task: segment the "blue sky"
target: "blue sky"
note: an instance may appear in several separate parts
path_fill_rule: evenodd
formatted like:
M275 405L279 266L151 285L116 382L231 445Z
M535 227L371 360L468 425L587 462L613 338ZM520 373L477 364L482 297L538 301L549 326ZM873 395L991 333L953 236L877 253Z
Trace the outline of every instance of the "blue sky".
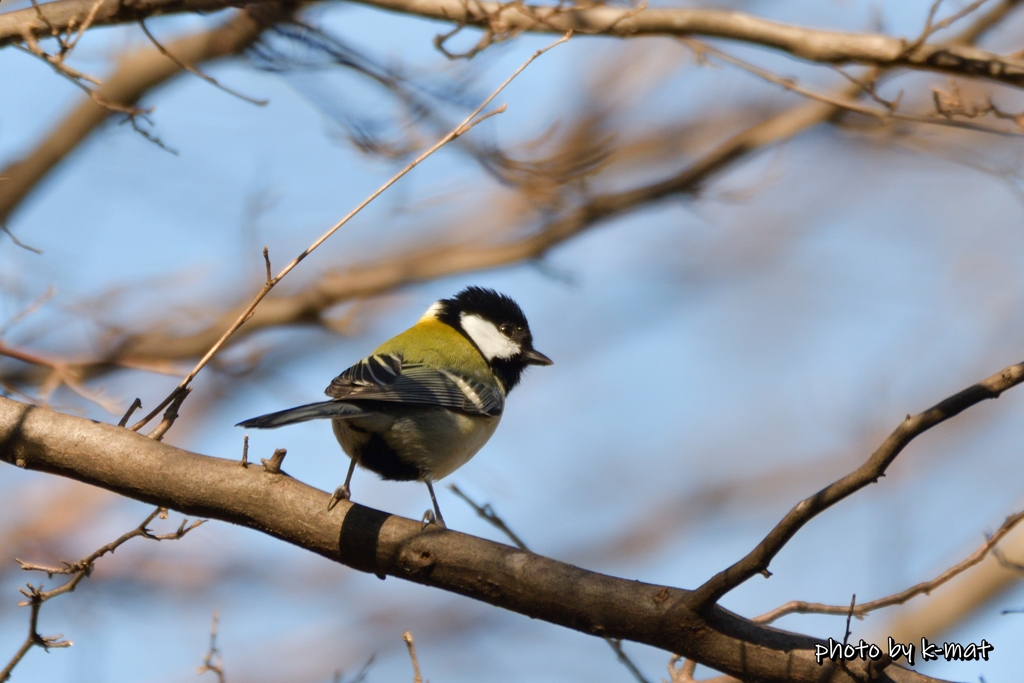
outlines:
M1021 199L1012 181L977 167L1016 171L1021 150L1018 140L920 130L895 138L860 128L819 128L730 168L695 199L676 199L594 229L549 253L541 267L522 265L404 288L368 308L351 337L300 329L261 333L239 350L263 354L251 378L204 373L167 442L212 455L237 458L242 443L238 420L319 398L330 378L414 321L431 302L472 283L496 288L517 298L529 317L537 345L556 365L532 370L512 395L498 433L480 454L449 480L500 513L537 552L619 576L692 588L751 549L792 504L858 465L907 413L916 412L1020 359L1023 238ZM56 293L43 310L8 333L5 342L52 353L86 353L98 333L90 315L121 326L168 319L185 330L214 306L250 297L260 286L264 243L280 268L400 166L360 155L340 137L336 114L387 115L390 102L355 76L334 71L278 75L236 60L208 68L221 83L271 103L257 108L193 78L180 78L150 96L156 133L180 154L162 151L123 126L109 125L88 140L21 207L8 226L41 257L0 239L0 324L52 285ZM135 543L102 562L92 580L45 608L40 628L72 638L71 650L29 653L14 681L189 681L205 652L211 614L221 611L220 644L231 681L328 681L336 667L352 673L375 653L368 681L401 680L412 675L400 634L413 631L425 676L436 683L483 680L629 681L604 642L423 587L356 573L244 529L212 521L178 543ZM771 580L755 578L723 599L725 607L751 617L792 599L842 604L880 597L930 577L971 552L1020 502L1023 390L1018 389L913 442L882 481L809 523L775 560ZM487 203L503 196L463 154L449 148L432 158L336 235L280 286L292 292L331 268L359 263L456 229L468 236L489 234ZM536 62L497 99L509 108L471 133L507 144L528 140L554 125L571 126L592 66L627 61L638 48L630 41L576 38ZM728 68L700 68L677 42L652 39L639 60L660 74L623 111L623 125L650 125L760 103L779 108L795 98ZM9 94L0 113L0 164L31 148L80 93L36 59L10 49L0 51L0 80ZM454 67L431 47L440 25L346 4L316 9L314 20L374 58L440 79ZM999 611L1024 605L1024 591L1012 590L947 636L965 642L985 638L997 646L989 663L927 665L918 670L960 680L1010 681L1024 665L1018 618ZM250 434L251 458L287 446L289 474L327 491L342 481L346 465L325 423ZM743 9L781 20L857 31L869 26L870 6L848 2L757 4ZM421 485L389 483L358 471L352 487L357 502L418 519L430 502ZM141 503L112 502L60 550L85 553L138 523L148 511ZM524 36L473 60L473 93L485 94L550 37ZM108 377L91 385L124 407L136 396L152 407L178 379L141 373ZM7 571L0 586L0 661L20 643L28 616L14 606L26 575ZM135 28L94 30L82 41L76 65L103 74L110 54L142 39ZM46 504L67 484L0 467L0 492ZM438 491L450 527L502 540L449 491ZM760 50L732 48L787 73L824 85L837 76ZM902 3L882 10L888 32L913 35L927 3ZM824 637L842 637L843 619L788 616L779 626ZM650 680L664 677L668 653L626 644ZM218 22L215 15L152 22L162 38ZM54 408L114 419L67 392L57 392ZM908 106L928 103L928 80L904 78ZM854 639L886 631L885 612L855 624ZM651 538L625 552L620 540Z

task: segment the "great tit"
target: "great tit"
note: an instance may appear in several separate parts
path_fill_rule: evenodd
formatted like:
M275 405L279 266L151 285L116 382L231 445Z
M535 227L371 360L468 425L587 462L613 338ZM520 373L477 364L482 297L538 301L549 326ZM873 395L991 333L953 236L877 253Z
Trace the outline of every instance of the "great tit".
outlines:
M431 484L465 464L489 439L499 423L507 394L516 386L528 365L552 365L551 359L533 348L532 335L525 316L516 301L491 289L468 287L452 298L434 302L414 326L380 345L372 354L337 376L324 391L333 400L310 404L246 420L236 425L248 428L273 428L314 419L331 419L336 438L351 461L344 484L337 489L327 509L350 497L350 481L357 464L389 480L425 482L433 505L423 519L445 525Z

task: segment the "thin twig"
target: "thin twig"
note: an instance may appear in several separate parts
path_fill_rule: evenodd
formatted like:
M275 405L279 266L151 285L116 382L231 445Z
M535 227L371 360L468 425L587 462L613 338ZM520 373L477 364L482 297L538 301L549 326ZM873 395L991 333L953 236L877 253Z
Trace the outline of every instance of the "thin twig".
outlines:
M32 353L22 351L0 343L0 356L4 356L30 364L55 369L56 363L47 359Z
M414 673L413 683L423 683L417 656L415 650L414 641L411 632L405 631L403 634L403 639L407 646Z
M66 65L60 56L51 55L43 50L30 35L25 38L25 45L13 44L12 47L37 57L51 66L55 72L80 88L97 104L112 112L123 113L131 117L152 112L152 110L117 104L107 100L99 95L98 91L86 84L98 86L103 85L99 80Z
M125 427L132 414L138 409L142 407L142 403L140 398L136 397L118 424L119 427Z
M191 386L179 393L166 409L163 419L159 425L148 435L148 437L159 442L174 423L178 417L178 411L184 401L192 390Z
M71 641L63 640L63 635L43 636L38 633L38 615L43 603L57 596L72 592L82 580L91 574L98 559L114 551L132 538L143 537L152 540L178 540L203 523L205 520L196 520L190 525L184 519L176 531L166 534L153 534L146 526L158 517L166 518L166 509L158 507L144 519L139 526L77 561L72 563L63 561L61 568L34 564L15 558L23 570L44 572L50 579L55 575L71 575L71 579L54 589L45 592L41 586L27 585L19 591L28 599L18 605L31 607L28 637L9 662L0 672L0 683L5 683L10 677L13 670L34 645L45 649L71 647Z
M488 503L481 505L472 500L468 495L461 491L455 484L451 484L448 488L459 497L472 507L477 514L503 533L520 549L529 552L529 548L510 528L494 510L492 506ZM618 659L630 672L639 683L650 683L638 667L625 652L622 647L621 640L607 637L602 637L616 655Z
M301 262L364 208L400 179L439 149L452 140L466 132L466 126L472 122L495 97L499 94L526 68L537 58L554 47L569 40L573 31L569 31L558 40L546 47L537 51L528 59L457 126L444 136L371 194L302 252L275 277L268 281L245 310L206 353L189 373L170 394L149 415L132 427L132 431L137 431L151 420L183 391L192 380L222 347L238 328L242 326L273 287Z
M846 622L843 641L844 650L847 643L848 645L850 635L852 634L851 627L851 622L854 612L856 601L856 596L855 592L852 596L851 601L847 609Z
M138 22L143 32L156 48L159 52L169 59L182 69L191 73L221 90L244 101L260 106L265 106L269 101L265 99L257 99L244 95L221 84L214 78L204 73L194 66L186 63L176 57L169 51L154 37L145 24L144 18L140 17Z
M1001 554L995 546L1024 518L1024 510L1007 517L1002 524L981 546L965 559L946 570L931 580L919 583L898 593L882 598L857 605L853 615L859 619L876 610L891 606L903 604L921 594L927 595L963 572L981 562L991 552L999 561ZM754 619L758 623L771 623L784 616L795 613L802 614L810 613L839 615L845 613L849 607L838 605L829 605L799 601L792 601Z
M473 508L476 513L507 536L515 546L522 550L529 550L526 545L507 525L495 512L490 504L479 505L471 499L454 484L447 486L453 493L462 499Z
M855 101L816 91L801 85L793 79L782 77L697 40L686 38L678 39L699 54L706 53L721 61L739 68L764 80L809 98L849 111L872 117L884 123L893 120L950 127L1013 137L1024 136L1022 132L997 128L969 121L963 121L943 116L927 116L903 113L890 106L880 109Z
M22 242L12 233L3 220L0 220L0 231L8 235L14 244L17 246L37 254L43 254L42 250L28 245Z
M219 683L226 683L226 679L223 667L223 659L221 654L216 645L219 617L219 612L215 611L213 615L210 633L209 649L203 660L203 664L196 670L199 675L208 672L213 672L217 677Z
M100 393L91 391L81 384L81 367L69 362L53 360L31 353L12 348L0 342L0 355L21 361L33 365L46 368L50 370L40 388L41 399L45 402L56 389L63 385L86 400L93 402L111 414L116 414L120 412L116 404L106 398Z
M16 325L39 310L46 302L54 296L56 290L52 285L47 287L46 291L14 315L2 326L0 326L0 339Z
M952 15L938 22L934 22L935 17L944 0L935 0L930 8L929 13L926 19L925 26L918 38L908 44L904 51L904 57L911 54L925 43L935 33L947 27L981 7L988 0L976 0Z

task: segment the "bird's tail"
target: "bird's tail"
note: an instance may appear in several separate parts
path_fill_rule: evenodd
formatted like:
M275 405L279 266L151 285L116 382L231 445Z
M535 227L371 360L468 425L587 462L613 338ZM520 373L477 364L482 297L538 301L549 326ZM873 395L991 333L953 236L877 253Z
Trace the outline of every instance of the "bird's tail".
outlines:
M236 425L241 427L267 429L317 419L325 419L355 417L365 413L362 409L353 404L339 401L325 401L301 406L252 418L241 422Z

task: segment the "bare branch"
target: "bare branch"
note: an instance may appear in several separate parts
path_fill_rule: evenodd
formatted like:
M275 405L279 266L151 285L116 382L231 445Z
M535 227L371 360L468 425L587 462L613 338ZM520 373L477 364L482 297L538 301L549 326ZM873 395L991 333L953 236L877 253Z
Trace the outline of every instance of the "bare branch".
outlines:
M165 434L178 418L178 411L183 402L191 392L191 387L188 387L177 394L165 411L163 419L161 422L147 437L158 441L162 439Z
M9 165L0 172L7 179L0 183L0 221L5 220L41 179L89 134L109 117L111 111L91 97L83 101L50 132L44 143L36 147L31 153ZM197 64L236 54L250 46L259 36L265 27L287 16L285 5L269 1L238 13L219 27L180 38L168 44L167 49L185 63ZM121 57L118 67L94 93L102 101L132 108L143 95L181 72L181 67L155 49L142 49ZM40 5L44 18L50 10L51 5ZM0 15L1 24L17 12ZM64 18L71 22L77 15L73 13ZM91 0L81 8L86 10L93 5ZM142 132L136 121L132 117L131 124ZM102 17L102 6L97 16Z
M202 665L197 669L197 673L201 675L207 672L211 672L215 674L219 683L226 683L226 679L223 667L223 658L216 645L219 617L219 612L215 611L213 615L210 633L210 640L208 652L204 657Z
M0 672L0 683L7 681L13 670L33 646L41 647L45 650L52 648L66 648L72 645L71 641L63 640L63 635L43 636L38 633L38 617L42 604L55 597L74 591L78 584L92 573L96 561L133 538L142 537L152 540L178 540L205 521L197 520L188 526L188 520L183 520L177 531L167 534L155 535L146 527L158 516L166 519L166 509L158 507L144 519L138 527L73 563L63 562L61 567L51 567L33 564L19 559L15 560L23 570L44 572L50 579L55 575L71 575L71 579L56 588L46 591L40 586L27 585L19 591L28 599L18 605L30 607L29 633L25 641L9 662Z
M1024 381L1024 362L1009 367L948 398L920 414L906 418L861 467L796 505L757 546L753 551L732 566L714 576L694 592L693 608L699 611L707 608L732 589L759 573L769 576L768 567L772 559L803 526L817 515L849 496L881 478L890 464L915 437L984 400L998 398L1000 394Z
M3 220L0 220L0 231L8 235L8 236L16 246L27 250L37 254L43 254L42 250L28 245L22 242L12 233Z
M843 110L822 100L799 105L740 132L702 156L681 171L656 182L622 192L592 195L530 234L497 243L454 243L428 247L342 271L329 273L299 293L283 297L269 297L252 312L252 317L232 338L233 342L266 327L322 322L323 312L344 302L371 297L411 284L459 273L493 268L544 256L547 251L585 231L653 203L681 194L695 193L715 175L734 162L835 116ZM225 310L210 326L189 335L175 335L160 330L130 335L119 346L101 358L76 365L79 376L90 377L124 367L172 373L172 361L197 358L210 348L246 309ZM1018 0L1007 0L977 18L972 25L950 40L950 44L964 44L979 37L1002 19ZM834 100L849 100L874 82L873 77L866 81L861 79L831 95ZM3 183L0 183L0 209L3 205ZM41 381L38 374L23 381Z
M258 106L265 106L269 101L265 99L257 99L244 95L221 84L217 80L202 72L194 66L188 63L182 61L161 44L152 34L147 27L144 19L140 17L138 23L140 27L146 36L159 52L175 63L179 67L189 72L219 89L242 100Z
M60 386L66 386L75 393L87 400L95 403L108 412L112 414L119 412L114 404L104 397L103 393L91 391L81 384L81 366L62 360L54 360L7 346L0 342L0 356L8 357L29 364L48 369L45 381L41 385L42 397L44 401Z
M142 408L141 398L136 397L118 424L121 427L125 427L131 416L136 410Z
M1008 130L954 118L955 114L973 118L991 112L1003 115L998 117L1018 122L1018 116L999 111L990 101L986 110L943 109L936 90L936 109L939 116L927 116L897 111L898 102L884 102L874 93L873 88L854 80L856 84L869 91L873 99L884 104L884 109L875 108L853 100L819 92L800 84L793 78L780 77L767 70L735 57L702 42L690 39L680 39L698 54L709 54L721 61L737 67L766 81L779 85L785 89L841 109L871 117L883 122L898 120L916 123L946 126L1000 135L1020 136L1024 135L1020 130Z
M676 8L620 8L602 4L537 6L519 2L447 0L363 0L364 4L386 10L453 22L457 27L472 26L485 30L482 49L497 36L515 35L522 32L561 33L572 30L584 35L606 35L630 38L653 35L696 36L731 39L781 50L804 60L830 64L855 63L878 66L931 70L953 75L986 78L1017 86L1024 84L1024 60L964 46L922 43L878 34L831 31L787 25L732 10ZM91 0L61 0L41 5L39 14L29 8L0 15L0 46L22 40L25 33L46 38L54 28L62 30L89 11ZM128 7L116 0L103 0L92 22L94 26L135 21L141 16L179 12L206 12L232 5L247 4L242 0L151 0Z
M543 257L548 251L586 231L654 203L683 194L695 194L719 172L738 160L797 134L833 116L837 109L815 101L798 105L735 134L681 170L657 181L624 191L592 195L530 233L498 242L434 243L423 248L343 270L330 272L297 294L267 298L252 313L252 317L233 337L234 342L259 330L278 326L314 323L326 310L348 301L364 299L405 286L455 274L485 270ZM195 358L217 342L224 330L249 308L237 308L224 311L212 324L195 333L184 336L155 331L129 336L117 349L91 366L93 376L117 366L139 367L164 366L168 361ZM843 92L854 92L854 85Z
M925 26L918 38L907 46L906 51L910 53L918 49L935 33L948 27L978 9L989 0L976 0L948 17L938 22L934 21L943 0L934 0L926 20Z
M50 299L54 296L56 290L52 285L47 287L46 291L35 299L22 309L16 313L0 327L0 339L15 326L36 312Z
M453 484L448 488L468 504L477 514L503 533L520 549L525 551L529 550L525 543L518 537L495 511L489 503L482 505L478 504ZM603 639L616 655L618 661L624 665L638 683L649 683L636 664L624 650L620 639L605 637Z
M413 683L423 683L417 656L415 650L414 641L411 632L405 631L403 634L403 638L408 650L414 674L413 679Z
M526 545L507 525L497 514L489 503L483 505L479 505L459 489L457 485L451 484L448 488L456 495L467 503L478 515L507 536L515 546L523 550L529 550Z
M852 615L860 619L875 610L904 603L921 594L929 594L934 590L968 569L980 563L990 552L1003 564L1002 555L995 546L1024 518L1024 512L1019 512L1006 518L1003 523L976 551L959 563L949 568L933 579L919 583L903 591L886 597L853 606L828 605L798 601L792 601L756 618L755 622L767 624L789 614L797 613L801 614L814 613L840 615L852 610Z

